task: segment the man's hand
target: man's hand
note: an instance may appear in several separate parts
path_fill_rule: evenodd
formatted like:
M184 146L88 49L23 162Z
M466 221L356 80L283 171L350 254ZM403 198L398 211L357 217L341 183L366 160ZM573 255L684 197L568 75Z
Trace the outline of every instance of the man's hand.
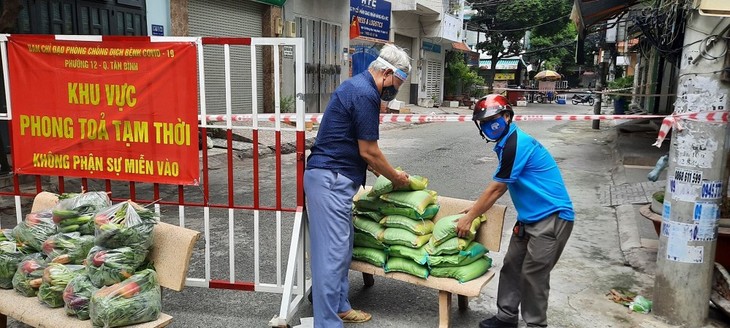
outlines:
M393 184L394 190L404 187L408 185L409 185L409 177L407 173L403 171L397 171L397 174L395 178L392 182Z
M460 214L464 214L468 213L471 209L473 207L468 207L466 208L460 212L458 213Z
M462 238L467 237L470 233L471 225L474 218L470 218L466 215L463 215L457 222L456 230L457 234L458 237Z

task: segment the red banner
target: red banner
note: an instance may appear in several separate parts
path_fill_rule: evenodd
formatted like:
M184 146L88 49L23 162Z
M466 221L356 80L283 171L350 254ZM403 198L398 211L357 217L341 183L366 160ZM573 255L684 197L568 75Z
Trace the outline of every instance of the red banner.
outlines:
M113 37L100 41L60 41L51 36L11 35L8 44L10 90L12 110L12 141L15 173L79 177L174 184L199 184L199 152L197 109L196 48L194 43L176 42L151 42L147 37Z

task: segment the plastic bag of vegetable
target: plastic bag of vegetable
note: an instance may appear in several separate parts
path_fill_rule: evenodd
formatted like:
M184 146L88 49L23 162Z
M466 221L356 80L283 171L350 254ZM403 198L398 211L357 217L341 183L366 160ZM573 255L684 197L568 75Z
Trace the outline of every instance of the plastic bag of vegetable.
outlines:
M130 247L124 247L113 249L108 249L98 246L93 246L86 259L86 266L89 277L92 283L97 287L108 286L122 281L130 277L135 271L144 261L148 251L136 250Z
M138 272L129 278L119 283L98 290L91 296L90 311L91 320L94 326L111 327L116 327L158 320L161 310L161 294L156 272L150 268Z
M5 289L13 289L12 280L22 259L25 255L17 250L15 242L13 241L3 240L5 241L0 241L0 288Z
M81 320L87 320L90 318L89 309L89 305L92 294L98 290L91 282L87 274L81 274L77 275L69 282L64 290L63 294L64 308L67 315L74 316Z
M52 210L53 220L58 226L61 232L79 232L83 234L94 234L94 227L92 220L95 214L101 210L110 207L112 204L106 192L87 192L79 194L62 194L58 203Z
M51 210L26 215L25 220L18 224L13 230L13 236L21 252L28 254L39 252L42 250L42 244L48 237L57 233L56 225L53 223Z
M89 250L94 246L94 237L89 235L82 235L78 232L74 232L70 233L60 233L52 236L43 242L42 249L43 253L52 261L50 262L65 264L82 264L83 260L87 257Z
M50 263L44 270L42 281L38 291L38 299L44 304L52 308L62 307L64 304L63 297L63 293L68 283L76 276L84 273L84 267L80 265L65 265L57 263Z
M15 241L13 236L12 235L12 229L4 229L0 230L0 242L5 241L10 241L14 242Z
M13 277L12 282L13 288L19 293L27 297L31 297L36 296L38 288L41 286L44 270L47 265L41 253L36 253L25 256L19 264L15 274Z
M126 201L113 206L96 214L94 220L96 227L96 237L95 244L103 247L110 248L131 247L143 251L148 250L152 244L153 240L153 231L154 225L158 222L158 218L155 212L142 207L131 201Z

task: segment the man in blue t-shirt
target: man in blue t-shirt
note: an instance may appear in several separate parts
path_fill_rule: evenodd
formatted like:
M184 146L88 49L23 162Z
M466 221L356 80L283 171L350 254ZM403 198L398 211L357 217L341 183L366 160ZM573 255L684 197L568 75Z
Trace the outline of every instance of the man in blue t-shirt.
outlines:
M547 327L547 312L550 272L558 260L571 233L575 216L572 204L556 162L545 148L535 139L511 123L514 113L507 99L500 95L488 95L475 104L473 120L479 129L480 135L489 142L495 142L494 150L499 160L499 165L493 179L476 202L457 223L457 231L460 237L466 236L474 218L485 212L508 190L517 212L517 219L500 274L497 299L498 314L479 323L479 328L506 328L517 327L520 312L528 327Z
M352 255L354 236L352 217L353 196L365 182L367 167L391 180L396 188L408 184L408 175L404 172L396 171L388 162L378 146L380 103L393 100L411 68L410 59L403 50L391 45L385 45L376 60L371 63L368 70L342 83L331 96L309 156L304 176L304 185L311 243L310 251L312 278L312 292L314 319L314 326L318 328L333 328L342 327L344 322L364 322L370 319L371 315L360 310L352 310L348 298L349 288L348 273Z

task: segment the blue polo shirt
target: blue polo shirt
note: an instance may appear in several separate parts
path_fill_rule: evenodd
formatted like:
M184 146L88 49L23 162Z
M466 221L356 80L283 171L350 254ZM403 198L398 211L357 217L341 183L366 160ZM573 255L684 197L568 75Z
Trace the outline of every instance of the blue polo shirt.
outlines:
M331 97L321 121L315 142L311 149L311 153L308 158L307 169L315 168L332 170L349 178L359 186L365 184L367 164L362 158L359 153L358 139L372 141L379 140L380 95L374 80L369 71L365 71L340 84Z
M573 221L575 216L572 203L556 162L547 150L534 138L518 128L513 122L509 127L508 134L499 141L494 148L499 160L499 165L493 179L495 181L506 183L518 215L517 220L527 224L539 221L554 213L558 213L559 218L569 221Z

